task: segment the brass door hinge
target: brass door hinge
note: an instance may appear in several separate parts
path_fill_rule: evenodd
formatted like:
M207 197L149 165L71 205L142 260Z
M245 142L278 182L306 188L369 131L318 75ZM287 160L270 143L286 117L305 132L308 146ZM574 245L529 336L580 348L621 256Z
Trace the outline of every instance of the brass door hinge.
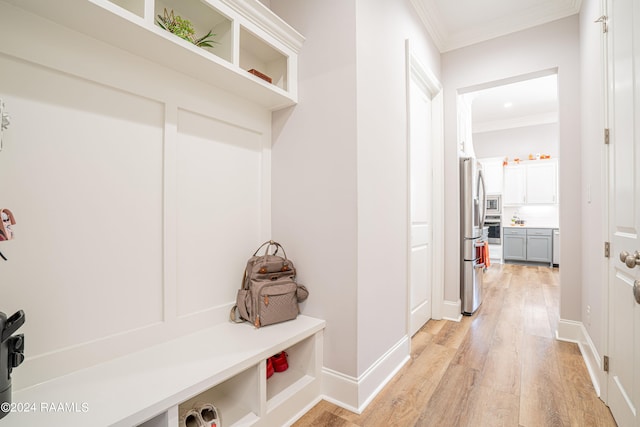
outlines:
M610 242L604 242L604 254L605 258L609 258L610 256Z
M604 131L604 141L605 145L609 145L610 143L610 130L607 128L605 128Z
M605 372L609 372L609 356L606 356L606 354L603 358L603 369Z

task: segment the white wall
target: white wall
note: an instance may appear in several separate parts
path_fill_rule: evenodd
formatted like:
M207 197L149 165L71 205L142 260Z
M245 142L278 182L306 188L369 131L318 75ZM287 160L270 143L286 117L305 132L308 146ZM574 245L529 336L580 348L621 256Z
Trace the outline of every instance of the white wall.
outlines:
M607 261L603 254L603 242L607 240L608 233L606 229L607 210L606 187L608 182L606 169L607 149L603 143L604 115L605 102L603 93L604 89L602 50L601 43L601 24L592 23L602 14L599 0L583 0L580 18L582 89L581 115L582 155L581 159L583 167L581 191L582 231L582 240L581 257L589 262L583 262L581 319L595 348L596 354L586 354L585 358L592 357L594 366L599 363L606 350L607 322ZM586 307L590 307L589 314Z
M578 16L573 16L558 21L443 54L442 61L442 73L445 90L445 180L451 191L447 192L445 202L446 218L453 218L445 224L445 234L450 237L445 248L445 299L452 301L459 299L459 234L458 219L459 215L458 186L458 167L456 145L456 97L459 90L466 91L479 85L557 68L559 96L560 190L560 225L563 241L561 252L563 267L560 272L562 285L560 315L562 319L580 319L581 265L580 257L570 256L581 251L580 193L576 189L581 187L581 167L579 161L565 161L561 159L579 159L581 155L580 136L580 86Z
M439 62L433 58L435 49L408 1L357 0L357 57L358 79L357 83L358 109L357 145L358 161L358 343L358 372L360 376L368 369L387 351L407 335L408 281L408 204L407 94L405 40L410 39L411 48L439 79Z
M528 159L528 155L537 153L546 154L550 154L552 158L557 158L559 154L558 131L558 123L550 123L484 132L473 132L473 143L477 158L500 157L508 157L510 161L517 157L523 160Z
M410 39L414 49L435 75L439 76L439 56L408 1L324 1L271 0L272 9L307 37L300 58L300 103L295 108L274 115L273 175L273 235L286 242L299 254L300 278L310 285L312 294L306 305L306 312L326 319L324 355L325 372L329 372L324 385L331 397L354 409L362 408L377 389L408 355L407 236L408 226L405 39Z
M14 390L152 345L227 319L247 256L270 234L270 112L229 94L42 19L0 1L0 93L12 118L0 157L0 206L12 209L17 219L15 240L2 243L2 252L10 259L0 265L1 311L8 313L25 309L26 362L13 372Z
M342 0L320 1L271 0L272 10L305 36L306 40L299 56L299 105L273 114L272 179L273 238L284 244L296 262L300 281L310 289L310 296L304 308L304 313L328 320L324 338L324 365L333 370L355 377L357 369L357 218L356 119L355 2Z

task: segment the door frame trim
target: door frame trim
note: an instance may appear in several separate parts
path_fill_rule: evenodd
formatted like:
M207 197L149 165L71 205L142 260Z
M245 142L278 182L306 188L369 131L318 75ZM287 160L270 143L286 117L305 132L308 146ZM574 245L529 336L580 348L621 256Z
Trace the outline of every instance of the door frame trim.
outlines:
M420 84L432 98L432 127L431 131L432 145L431 157L434 177L444 177L444 105L443 86L429 68L425 66L411 48L410 40L406 39L405 43L406 61L406 111L409 112L410 106L410 83L413 79ZM432 319L442 319L444 311L444 198L444 179L432 179L432 207L440 206L442 209L432 208L432 228L433 232L432 243L432 293ZM407 222L406 233L409 243L411 240L410 171L409 167L410 159L410 116L407 112L407 197ZM407 322L406 326L407 334L410 334L411 303L410 298L410 244L407 244Z
M607 144L603 150L603 177L606 181L603 186L603 233L610 245L613 241L612 224L610 215L613 193L611 186L614 181L612 176L613 172L611 150L611 145ZM608 31L602 34L600 39L602 58L602 82L604 114L603 121L605 129L610 129L611 100L611 80L610 45L612 41ZM603 288L600 293L603 303L603 354L610 355L611 347L611 311L610 307L611 301L611 273L612 265L617 256L611 252L605 266ZM598 359L598 377L600 389L600 398L609 407L609 373L604 371L602 360ZM600 6L602 15L610 16L610 6L607 0L600 0Z

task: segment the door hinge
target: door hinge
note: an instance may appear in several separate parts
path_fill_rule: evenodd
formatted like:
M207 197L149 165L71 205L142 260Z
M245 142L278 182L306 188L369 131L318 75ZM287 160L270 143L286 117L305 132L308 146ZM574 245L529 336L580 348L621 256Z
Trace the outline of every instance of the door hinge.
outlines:
M604 254L605 258L609 258L610 256L610 242L604 242Z
M605 372L609 372L609 356L605 356L607 355L603 356L603 369Z
M605 128L604 131L604 141L605 145L609 145L610 143L610 132L608 128Z
M602 23L602 31L603 33L607 33L608 31L608 23L607 25L608 17L605 15L603 15L598 18L598 19L593 22L596 23Z

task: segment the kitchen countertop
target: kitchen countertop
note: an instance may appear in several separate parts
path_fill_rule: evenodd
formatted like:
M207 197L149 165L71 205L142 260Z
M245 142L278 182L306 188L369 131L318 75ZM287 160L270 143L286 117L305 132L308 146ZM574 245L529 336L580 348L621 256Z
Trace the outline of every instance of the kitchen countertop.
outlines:
M523 225L503 225L504 228L536 228L555 229L559 229L559 226L546 224L527 223Z

